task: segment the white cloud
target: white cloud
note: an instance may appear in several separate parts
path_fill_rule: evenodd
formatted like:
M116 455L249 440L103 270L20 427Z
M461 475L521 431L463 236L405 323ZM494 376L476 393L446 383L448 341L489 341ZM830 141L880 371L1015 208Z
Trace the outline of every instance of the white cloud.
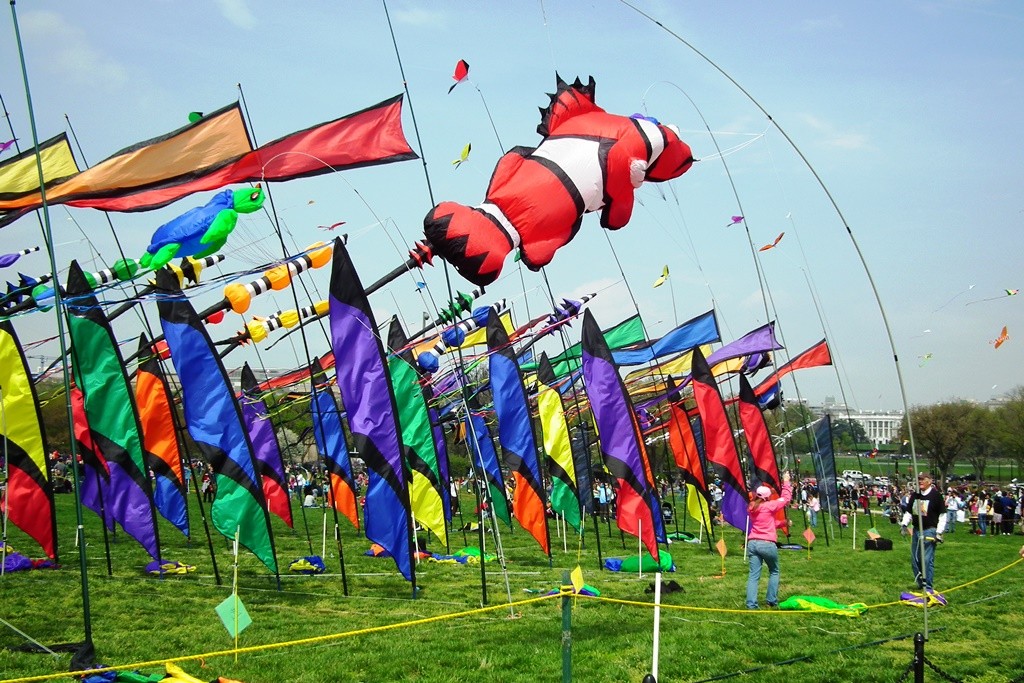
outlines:
M854 132L840 131L835 126L812 115L805 114L802 118L810 127L821 133L821 143L829 147L848 150L860 150L870 148L870 140L867 134Z
M20 24L27 42L47 45L47 49L38 53L44 55L43 68L52 73L59 73L70 80L92 87L100 85L112 90L122 88L129 80L126 68L89 43L84 32L80 29L66 22L59 13L47 11L25 13Z
M808 33L813 33L830 32L843 28L842 21L835 15L828 17L805 19L798 24L798 29L803 32Z
M247 5L246 0L215 0L222 14L229 22L241 29L252 29L256 24L255 16Z
M445 25L444 16L441 12L433 12L420 8L399 10L393 12L392 14L396 21L404 24L429 27L440 27Z

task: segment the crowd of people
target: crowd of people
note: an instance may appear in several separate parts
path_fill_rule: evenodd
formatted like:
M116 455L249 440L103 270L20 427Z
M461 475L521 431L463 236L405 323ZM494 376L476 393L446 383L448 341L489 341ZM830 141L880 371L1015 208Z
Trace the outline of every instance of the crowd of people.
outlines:
M846 524L847 512L855 510L872 515L872 500L878 511L900 526L901 534L911 534L910 553L911 570L918 589L940 601L942 597L934 592L935 551L946 533L955 533L958 524L968 533L985 536L1014 535L1017 523L1024 534L1024 487L987 485L949 486L943 494L928 471L920 471L916 481L907 482L903 488L894 485L878 486L837 485L836 512L841 524ZM774 506L766 502L771 492L763 486L756 489L748 511L751 519L751 531L747 534L750 563L746 600L748 609L758 609L757 587L762 565L767 565L770 573L766 602L771 608L777 598L779 573L777 549L767 547L764 542L776 535L771 518L774 510L789 504L788 481ZM798 499L791 503L806 514L808 526L816 527L823 506L816 480L801 481ZM1019 554L1024 559L1024 545ZM760 525L755 535L755 525Z
M753 487L748 508L750 522L746 535L749 570L745 596L747 609L759 609L758 592L763 567L769 569L765 603L770 608L777 608L781 573L778 549L779 511L791 506L803 512L808 527L816 529L822 511L837 516L843 525L850 511L873 515L873 508L899 526L902 534L911 534L911 571L919 589L934 596L935 551L946 533L955 533L958 525L967 533L985 536L1014 535L1017 523L1024 534L1024 486L1008 485L949 485L944 494L927 471L919 472L916 482L907 482L902 489L896 485L859 485L837 482L835 504L839 509L832 512L829 501L823 501L817 481L812 478L800 480L795 497L788 470L783 475L779 496L764 484ZM289 494L307 508L325 506L325 472L318 466L288 465L286 471ZM611 482L597 481L592 488L594 511L603 519L613 519L616 514L616 491ZM216 496L216 478L212 465L196 459L185 472L186 486L190 485L193 472L200 473L199 490L205 502L212 502ZM712 524L723 524L720 513L723 495L719 481L709 484L711 520ZM55 452L51 455L53 476L69 478L71 459ZM663 504L670 506L669 497L682 492L681 483L659 479L658 485ZM472 479L462 478L449 482L453 511L457 513L460 490L472 486ZM356 496L367 489L368 475L363 471L355 474ZM1023 544L1018 554L1024 559Z

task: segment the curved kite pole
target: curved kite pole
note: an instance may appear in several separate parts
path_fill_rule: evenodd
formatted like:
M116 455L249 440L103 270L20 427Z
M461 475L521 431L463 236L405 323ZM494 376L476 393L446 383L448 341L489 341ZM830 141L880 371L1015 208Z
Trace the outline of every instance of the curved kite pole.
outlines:
M906 388L896 349L891 326L874 279L861 249L843 213L832 194L814 167L800 149L779 124L758 101L731 76L718 65L693 45L650 15L636 7L626 0L619 1L665 31L700 57L736 87L770 121L800 158L822 190L842 223L858 257L867 278L880 313L892 355L904 410L907 417L907 431L913 467L916 472L919 468ZM924 631L926 639L928 630L927 609L924 609ZM923 534L920 538L923 552Z

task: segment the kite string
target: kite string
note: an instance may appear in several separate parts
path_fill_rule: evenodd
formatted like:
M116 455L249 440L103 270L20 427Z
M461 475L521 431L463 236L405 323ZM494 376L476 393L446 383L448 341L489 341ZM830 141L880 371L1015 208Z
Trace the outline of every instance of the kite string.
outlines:
M678 90L692 105L700 118L717 151L727 177L740 214L757 274L767 325L774 315L775 325L773 333L777 335L783 348L772 353L780 354L787 362L791 359L787 348L782 326L772 292L758 255L760 252L755 248L748 222L737 188L728 163L722 153L716 134L712 132L707 120L700 109L686 91L671 81L662 81ZM799 405L804 405L797 379L794 374L791 378ZM777 384L779 363L773 363L771 376ZM781 413L783 428L788 431L788 415L784 409ZM805 414L801 412L799 416L805 430L810 430ZM844 397L844 403L849 420L850 408ZM858 451L858 466L863 469Z
M803 263L803 267L798 265L804 277L823 333L828 341L829 355L834 360L832 364L846 414L848 427L853 424L850 401L847 399L845 386L841 376L840 363L835 362L839 355L834 347L835 341L825 315L816 286L809 272L810 266L792 211L789 211L786 217L792 229ZM765 146L771 162L777 184L786 204L790 203L785 186L781 181L767 137L765 137ZM851 395L856 403L856 396L853 392L853 385L847 374L845 385L849 385ZM857 455L859 469L864 470L858 450ZM843 364L842 374L846 376L846 368ZM794 376L794 387L797 385Z
M807 167L831 204L848 236L868 280L880 314L887 337L896 373L902 402L907 420L907 429L912 465L916 471L919 466L906 387L895 346L892 329L876 283L861 248L836 200L814 167L800 149L780 125L756 99L722 68L685 39L661 23L626 0L618 0L623 4L636 12L669 34L696 54L740 90L743 95L768 118ZM927 608L925 608L923 622L924 634L927 639L928 626ZM923 534L920 540L923 547Z
M420 155L428 196L431 206L436 205L432 185L417 121L407 80L404 73L404 67L386 0L381 0L392 41L396 60L402 79L404 92L409 104L410 115ZM491 530L497 545L499 562L502 568L510 612L514 614L509 577L500 538L500 532L494 515L492 515ZM454 300L454 294L448 262L443 260L443 271L449 299ZM456 379L460 387L464 406L468 417L470 412L468 400L468 393L460 373L456 373ZM477 485L482 494L486 497L489 493L486 483L478 480ZM477 437L471 419L466 419L469 430L475 441ZM461 348L457 348L458 362L460 367L465 367ZM484 568L485 563L481 561L482 582L485 586L486 575Z

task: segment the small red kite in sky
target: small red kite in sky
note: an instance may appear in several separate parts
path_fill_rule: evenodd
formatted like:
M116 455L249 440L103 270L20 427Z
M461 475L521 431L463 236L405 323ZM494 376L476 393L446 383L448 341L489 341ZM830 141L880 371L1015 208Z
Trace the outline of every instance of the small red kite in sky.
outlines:
M12 146L13 146L17 139L18 138L14 138L0 143L0 153L4 152Z
M743 221L744 217L740 215L735 215L731 217L731 222L725 227L729 227Z
M332 231L341 226L346 224L345 220L328 225L321 225L317 227L320 229L326 231Z
M762 246L759 251L763 252L771 249L778 245L784 235L784 232L781 232L775 239L772 243Z
M448 93L450 94L457 85L468 78L469 66L465 60L459 60L454 71L453 78L456 82L450 87Z

